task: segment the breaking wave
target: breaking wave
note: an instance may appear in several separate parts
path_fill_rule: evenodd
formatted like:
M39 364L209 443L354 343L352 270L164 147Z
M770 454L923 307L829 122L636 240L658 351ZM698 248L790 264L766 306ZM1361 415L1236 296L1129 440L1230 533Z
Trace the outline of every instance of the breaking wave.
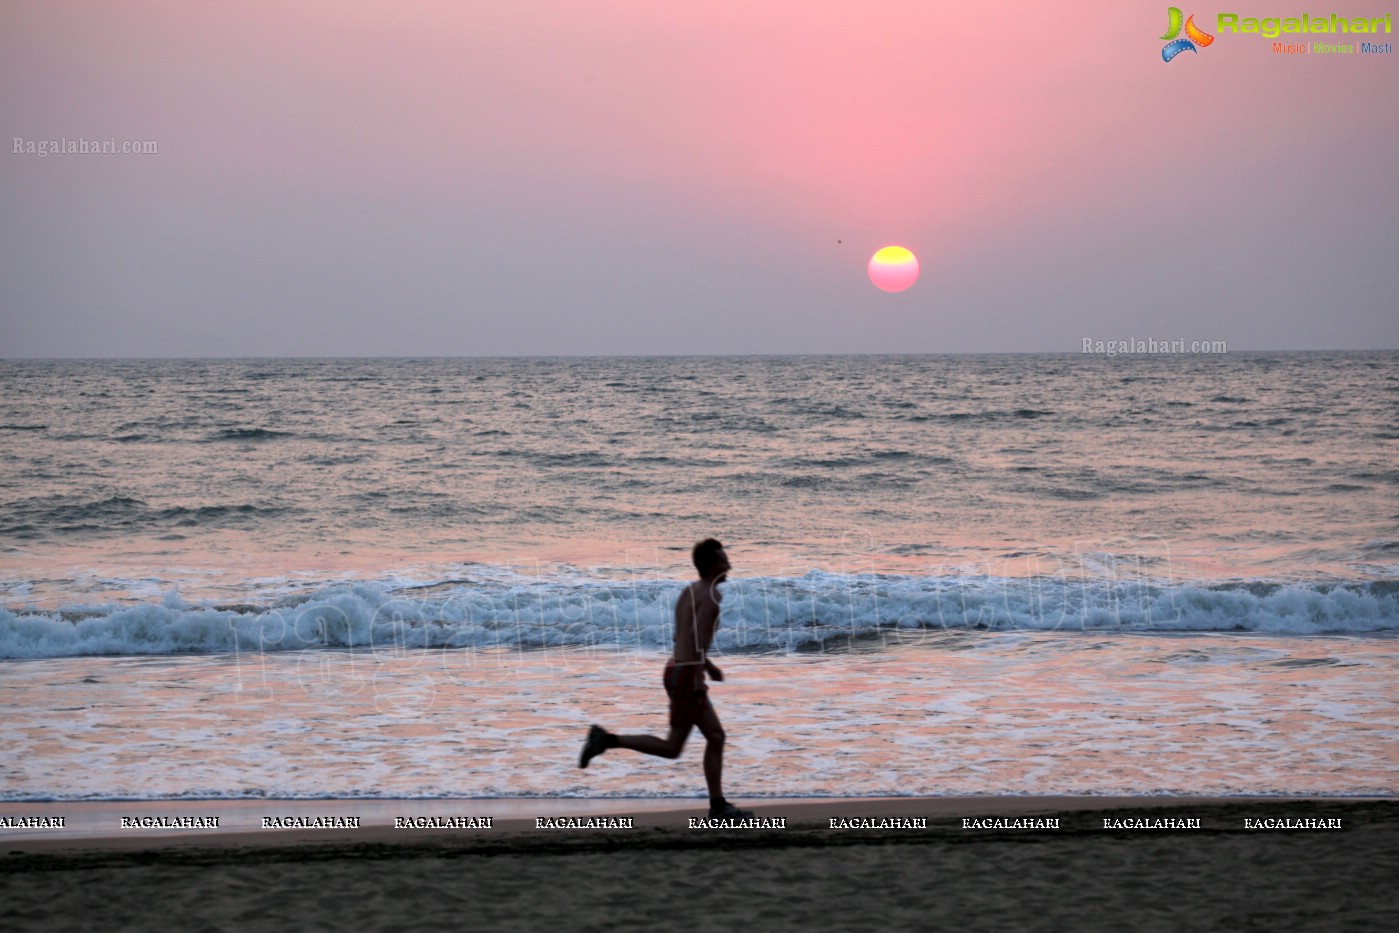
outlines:
M133 605L75 606L56 611L0 609L0 659L251 652L304 649L605 647L668 650L677 584L663 580L638 583L575 579L452 581L414 587L364 583L328 587L307 598L275 605L231 605L187 602L172 593L160 601ZM955 630L1120 633L1231 632L1281 635L1392 634L1399 630L1399 582L1286 584L1263 581L1218 585L970 576L841 575L813 571L801 577L753 577L725 584L723 624L715 640L718 651L795 651L837 646L890 631Z

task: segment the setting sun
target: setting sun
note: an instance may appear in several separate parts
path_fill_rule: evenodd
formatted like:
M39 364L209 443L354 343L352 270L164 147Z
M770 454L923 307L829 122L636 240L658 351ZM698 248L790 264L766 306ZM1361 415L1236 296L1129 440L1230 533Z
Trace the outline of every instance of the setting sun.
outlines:
M888 292L899 292L907 289L915 283L919 275L919 266L916 256L907 248L895 245L880 248L871 258L868 265L868 273L871 280L878 288Z

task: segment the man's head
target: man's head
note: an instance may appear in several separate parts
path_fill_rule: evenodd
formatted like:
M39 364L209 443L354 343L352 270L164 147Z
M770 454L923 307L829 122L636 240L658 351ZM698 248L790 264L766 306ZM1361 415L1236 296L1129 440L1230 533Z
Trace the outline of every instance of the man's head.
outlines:
M701 578L706 580L719 578L731 568L723 546L717 539L708 538L696 544L692 550L692 560Z

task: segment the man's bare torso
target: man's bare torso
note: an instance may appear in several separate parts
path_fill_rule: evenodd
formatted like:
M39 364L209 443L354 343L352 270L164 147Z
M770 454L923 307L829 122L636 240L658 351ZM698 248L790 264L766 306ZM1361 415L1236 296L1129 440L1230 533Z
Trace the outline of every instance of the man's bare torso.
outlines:
M701 580L690 583L677 599L675 609L674 658L677 664L703 664L719 622L721 594L714 583Z

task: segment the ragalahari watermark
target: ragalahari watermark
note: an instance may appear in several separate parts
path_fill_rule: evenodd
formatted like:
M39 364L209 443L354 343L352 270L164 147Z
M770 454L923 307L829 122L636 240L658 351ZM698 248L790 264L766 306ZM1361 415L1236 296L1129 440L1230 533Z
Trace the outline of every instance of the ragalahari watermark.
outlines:
M55 139L28 139L21 137L12 137L12 154L46 157L52 155L152 155L159 154L158 142L153 140L117 140L114 136L105 139L73 138L62 137Z
M1202 340L1139 338L1128 338L1117 340L1100 340L1083 336L1081 354L1100 354L1108 356L1124 355L1217 354L1227 354L1227 340Z

